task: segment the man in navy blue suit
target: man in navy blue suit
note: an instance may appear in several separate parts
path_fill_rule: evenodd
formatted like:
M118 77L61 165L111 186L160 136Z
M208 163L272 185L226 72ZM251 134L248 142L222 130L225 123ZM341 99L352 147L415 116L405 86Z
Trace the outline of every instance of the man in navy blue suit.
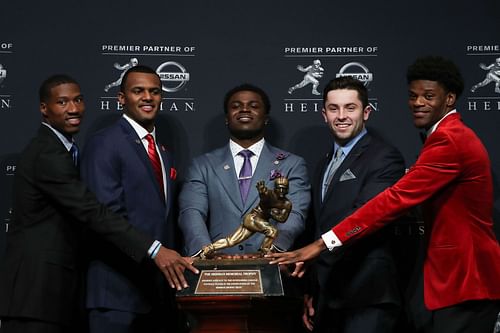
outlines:
M97 133L87 142L81 168L82 176L98 199L114 211L126 217L130 223L170 249L174 248L174 221L170 218L174 193L173 187L176 173L171 153L156 141L155 119L159 110L162 96L161 80L154 70L145 66L137 66L128 70L121 83L118 99L124 109L123 117L111 126ZM142 265L133 265L113 247L100 241L94 248L87 275L87 292L86 305L89 310L89 322L90 332L175 332L179 317L176 311L174 289L167 287L166 280L151 267Z

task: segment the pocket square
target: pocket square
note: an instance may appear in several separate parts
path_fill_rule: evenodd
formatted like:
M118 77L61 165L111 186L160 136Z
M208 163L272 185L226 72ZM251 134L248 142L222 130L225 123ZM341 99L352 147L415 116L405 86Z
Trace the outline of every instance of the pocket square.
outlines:
M340 180L340 182L349 180L354 179L356 179L356 177L349 168L340 176L339 182Z

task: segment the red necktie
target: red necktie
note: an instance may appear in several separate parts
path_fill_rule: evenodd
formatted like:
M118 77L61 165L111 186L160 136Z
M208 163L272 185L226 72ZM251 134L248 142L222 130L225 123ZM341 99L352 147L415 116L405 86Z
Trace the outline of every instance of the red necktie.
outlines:
M147 134L145 138L148 142L148 155L152 165L155 176L160 186L161 192L164 197L164 190L163 179L162 168L160 158L156 149L156 147L153 136L151 134Z

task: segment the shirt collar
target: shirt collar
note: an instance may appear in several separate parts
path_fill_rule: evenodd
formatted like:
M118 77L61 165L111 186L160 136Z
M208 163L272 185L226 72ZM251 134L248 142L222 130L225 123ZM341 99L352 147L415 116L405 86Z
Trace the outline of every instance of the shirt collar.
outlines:
M435 131L440 123L448 116L454 113L457 113L457 111L458 110L454 109L452 110L446 114L437 122L427 131L427 137Z
M152 132L151 133L149 132L143 127L139 124L133 119L125 114L123 114L123 118L129 122L132 127L139 137L139 138L144 139L147 134L151 134L156 142L156 136L155 134L156 128L154 127Z
M42 122L42 124L46 126L54 132L54 133L63 144L68 151L70 150L74 142L73 138L70 140L60 132L49 124L45 122Z
M262 139L247 148L245 148L241 146L232 140L230 138L229 144L231 152L233 158L236 157L241 150L247 149L253 152L256 157L259 157L263 148L265 141L264 137Z
M334 143L334 147L333 154L337 149L341 148L345 156L347 156L354 146L363 136L367 134L367 131L365 127L357 134L357 135L346 144L343 146L341 146L335 142Z

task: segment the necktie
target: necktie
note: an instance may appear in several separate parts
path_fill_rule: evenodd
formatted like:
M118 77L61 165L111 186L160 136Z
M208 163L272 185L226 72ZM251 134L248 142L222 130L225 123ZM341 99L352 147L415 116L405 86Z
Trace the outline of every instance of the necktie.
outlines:
M145 138L148 142L148 150L147 148L148 155L152 165L155 176L159 184L161 191L162 195L164 195L164 189L162 169L160 158L156 149L156 147L153 136L151 134L147 134Z
M75 166L78 166L79 162L79 151L77 146L74 142L69 151L72 156L73 162Z
M344 158L344 154L341 148L337 148L337 151L336 151L334 156L327 169L326 176L325 174L324 181L322 195L323 199L325 195L332 180L335 173L342 162Z
M244 149L237 154L241 156L245 159L244 160L242 167L239 174L239 179L238 177L239 182L240 192L243 203L245 202L247 198L250 185L252 176L252 167L251 163L250 158L254 155L252 151Z

